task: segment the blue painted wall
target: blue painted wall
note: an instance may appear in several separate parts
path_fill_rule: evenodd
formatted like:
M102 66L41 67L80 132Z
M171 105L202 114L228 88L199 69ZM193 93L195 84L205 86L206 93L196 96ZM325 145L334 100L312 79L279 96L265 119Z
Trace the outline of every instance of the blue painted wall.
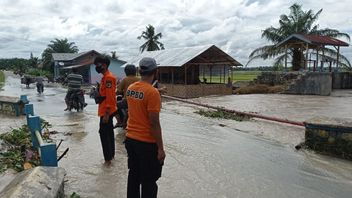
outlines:
M124 70L121 66L126 63L125 61L117 60L109 60L111 61L110 64L109 69L120 81L125 75ZM96 82L100 82L102 75L97 73L95 70L95 66L96 65L92 64L90 66L90 83L92 84L96 84Z

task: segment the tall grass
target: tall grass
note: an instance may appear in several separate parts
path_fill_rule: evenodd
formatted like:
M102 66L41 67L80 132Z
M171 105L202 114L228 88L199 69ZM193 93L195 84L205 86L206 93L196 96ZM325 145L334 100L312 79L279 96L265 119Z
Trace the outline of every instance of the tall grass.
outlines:
M4 84L5 80L5 76L3 72L3 71L0 70L0 89Z
M5 76L3 72L4 71L0 71L0 83L3 83L5 80Z

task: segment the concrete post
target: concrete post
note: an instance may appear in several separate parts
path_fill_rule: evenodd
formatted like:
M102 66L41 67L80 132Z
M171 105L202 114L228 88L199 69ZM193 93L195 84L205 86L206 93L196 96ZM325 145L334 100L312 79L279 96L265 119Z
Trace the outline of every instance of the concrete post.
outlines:
M36 137L35 131L37 131L41 132L41 128L40 117L38 116L29 116L27 122L28 120L28 126L30 130L31 134L32 143L33 147L38 148L40 146L38 141Z
M48 166L57 167L58 165L57 159L56 144L52 143L47 143L40 146L41 158L41 165L44 166Z

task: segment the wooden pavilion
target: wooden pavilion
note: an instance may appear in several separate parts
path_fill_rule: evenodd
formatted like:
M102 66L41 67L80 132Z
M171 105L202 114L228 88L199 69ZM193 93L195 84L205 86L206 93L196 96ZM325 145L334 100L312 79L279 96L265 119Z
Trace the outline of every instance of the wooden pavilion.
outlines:
M225 95L232 94L232 85L231 77L232 67L237 66L241 66L241 64L229 55L214 45L209 45L205 46L201 46L169 49L157 51L148 51L144 52L130 62L138 67L139 60L144 57L151 57L155 59L158 64L159 72L159 82L167 87L169 95L182 98L192 98L210 95Z
M330 37L326 36L312 35L297 34L293 34L284 40L277 44L276 46L284 46L286 55L285 58L285 67L287 70L287 54L289 48L296 48L300 49L305 52L305 56L303 64L305 70L306 68L307 70L309 62L313 62L313 72L318 68L319 60L319 51L322 51L321 58L321 68L323 68L324 62L329 62L329 70L331 73L331 67L333 62L336 62L336 70L339 66L340 56L340 47L345 47L349 46L349 44L340 40ZM337 55L336 59L332 59L332 58L324 55L324 51L323 49L327 46L332 46L337 50ZM315 56L316 56L315 60L308 58L309 50L315 51Z

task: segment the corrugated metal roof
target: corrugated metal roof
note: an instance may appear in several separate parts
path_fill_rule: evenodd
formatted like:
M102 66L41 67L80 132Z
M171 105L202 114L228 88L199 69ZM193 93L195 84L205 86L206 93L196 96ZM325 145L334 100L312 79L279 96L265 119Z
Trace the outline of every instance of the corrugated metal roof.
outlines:
M82 56L89 53L94 52L98 54L100 54L100 53L94 50L89 50L91 51L87 51L79 53L52 53L53 60L56 61L70 61Z
M326 36L310 35L301 35L303 36L307 39L314 43L326 45L343 46L349 46L349 44L338 39Z
M191 61L193 59L205 52L211 48L219 50L220 54L227 57L225 61L229 64L235 66L242 65L234 59L232 57L221 50L214 45L206 45L204 46L186 47L182 48L178 48L168 49L156 51L146 51L134 58L132 60L125 64L133 64L137 66L138 66L140 60L144 57L150 57L155 59L159 67L180 67Z
M323 45L342 46L349 46L349 44L338 39L333 38L328 36L310 35L296 34L292 34L292 35L288 37L284 40L277 44L276 46L280 46L290 41L291 40L297 40L297 39L309 44L314 45Z

